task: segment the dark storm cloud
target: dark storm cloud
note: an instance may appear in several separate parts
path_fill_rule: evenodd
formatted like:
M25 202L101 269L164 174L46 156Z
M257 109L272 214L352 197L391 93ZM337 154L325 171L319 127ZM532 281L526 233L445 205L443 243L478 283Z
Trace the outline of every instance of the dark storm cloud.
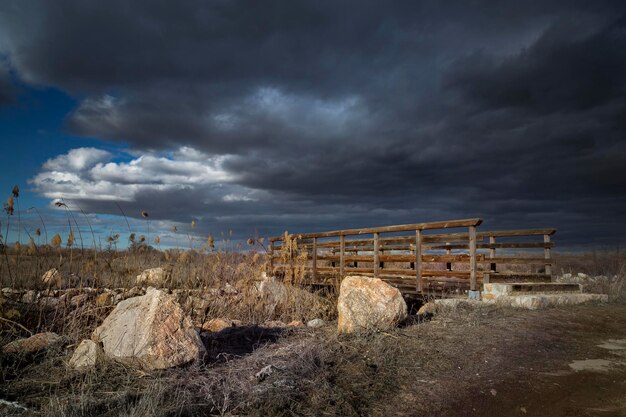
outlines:
M2 61L0 59L0 107L11 104L15 103L15 92L11 82L9 72Z
M226 187L263 193L256 201L225 201L212 185L188 185L190 193L177 188L147 189L137 193L134 209L150 204L161 218L187 221L172 201L183 202L187 211L251 227L316 229L483 215L489 227L553 225L585 233L597 228L614 243L626 225L607 225L606 217L623 218L626 208L624 165L626 161L626 7L623 2L530 1L436 2L264 2L257 4L235 1L133 2L12 2L0 5L0 53L5 54L22 82L55 86L82 99L79 105L67 118L67 127L76 134L127 143L135 149L166 153L184 146L224 158L219 167L233 176ZM95 211L108 212L107 202L84 199L83 204ZM93 181L93 174L71 172L83 181Z

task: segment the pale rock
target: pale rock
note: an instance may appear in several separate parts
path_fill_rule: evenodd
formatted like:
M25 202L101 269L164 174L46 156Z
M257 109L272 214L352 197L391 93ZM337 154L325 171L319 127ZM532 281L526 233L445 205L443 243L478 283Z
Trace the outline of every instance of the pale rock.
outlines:
M140 274L136 278L136 284L140 286L150 286L158 288L164 287L167 279L167 274L165 270L161 267L155 267L157 268L146 269Z
M70 305L75 308L83 305L89 300L90 296L90 294L84 293L83 294L79 294L74 296L70 299Z
M69 362L69 366L74 369L79 370L92 368L103 358L103 352L101 347L95 342L91 340L83 340L78 346L74 352Z
M44 273L41 279L43 284L49 287L54 287L59 288L64 286L65 280L63 276L58 269L52 268Z
M313 319L307 322L307 327L312 328L319 328L324 326L325 324L324 320L323 320L319 318L315 318L317 319Z
M92 333L92 340L102 343L106 355L126 362L137 363L145 369L163 369L181 365L200 358L204 355L205 349L197 332L192 322L172 296L153 288L149 288L145 295L121 301L101 325Z
M378 330L387 330L394 327L407 318L407 306L399 290L377 278L358 276L348 276L341 282L338 304L338 332L343 333Z
M38 293L36 291L32 290L28 290L22 295L21 300L22 303L31 304L36 302L38 297Z
M256 287L259 293L270 302L278 304L287 300L289 296L288 290L286 286L279 282L271 280L267 280L256 283Z
M239 292L236 287L227 282L222 288L221 291L222 289L223 294L228 295L234 295L239 293Z

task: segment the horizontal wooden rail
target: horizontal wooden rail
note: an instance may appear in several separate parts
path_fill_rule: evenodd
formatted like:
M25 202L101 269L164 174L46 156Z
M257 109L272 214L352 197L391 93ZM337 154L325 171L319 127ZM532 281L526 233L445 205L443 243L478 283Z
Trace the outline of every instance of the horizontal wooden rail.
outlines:
M426 230L477 226L482 223L482 219L478 218L454 220L445 221L422 223L398 225L378 227L358 229L349 229L325 232L300 234L296 235L298 239L321 238L327 237L359 235L365 234L384 233L421 230ZM284 235L270 238L270 242L281 241L284 239Z

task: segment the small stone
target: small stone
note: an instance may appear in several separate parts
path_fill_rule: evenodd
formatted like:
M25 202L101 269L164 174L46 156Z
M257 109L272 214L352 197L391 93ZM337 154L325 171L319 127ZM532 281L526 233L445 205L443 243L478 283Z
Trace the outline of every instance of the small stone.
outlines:
M321 318L317 318L307 322L307 327L312 328L319 328L324 326L325 324L324 320L320 319Z
M44 273L41 279L43 284L49 287L54 287L59 288L64 286L64 278L58 269L52 268Z
M274 373L274 369L277 369L272 365L267 365L254 375L259 381L263 381Z
M520 411L524 414L528 413L527 412L527 409L524 407L520 407Z
M239 291L233 286L229 283L226 283L222 288L222 292L227 295L233 295L238 294Z
M201 327L202 331L215 332L219 332L229 328L235 327L235 326L232 320L225 319L221 318L214 318L204 323Z
M69 366L74 369L79 370L93 368L102 357L103 353L101 347L95 342L91 340L83 340L75 350L69 362Z
M165 286L167 275L165 270L161 267L145 269L141 274L136 277L136 284L140 286L150 286L158 288L161 288Z
M31 304L36 302L38 297L38 293L36 291L32 290L28 290L23 295L21 299L21 303Z
M96 306L101 307L107 306L111 304L112 302L113 297L111 293L109 292L103 292L97 296L95 302L96 302Z
M64 343L65 339L57 334L52 332L45 332L36 334L30 337L16 340L5 345L2 349L3 353L8 354L30 354L39 352L55 346L59 346Z
M89 298L89 294L83 293L85 294L80 294L75 296L71 298L70 303L71 307L77 307L81 306L85 304Z
M497 391L495 389L491 389L490 391L491 395L495 397L497 395Z

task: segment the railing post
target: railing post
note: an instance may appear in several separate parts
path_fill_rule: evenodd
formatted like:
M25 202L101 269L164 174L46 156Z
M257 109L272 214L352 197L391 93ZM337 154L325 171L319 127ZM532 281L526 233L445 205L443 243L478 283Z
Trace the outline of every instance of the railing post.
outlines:
M269 264L270 268L269 274L272 275L274 270L274 241L270 241L270 260Z
M450 262L446 262L446 270L448 271L452 271L452 263ZM449 255L451 255L451 249L447 248L446 250L446 254ZM446 246L450 246L450 243L448 242L446 242Z
M340 281L343 280L344 276L345 253L345 235L341 235L340 238Z
M470 263L470 291L476 291L476 271L477 267L476 258L476 226L469 226L469 241Z
M544 258L547 260L551 260L551 250L548 244L550 243L550 235L545 234L544 237L544 244L546 244L544 247ZM546 263L544 266L545 266L545 274L549 276L551 276L551 264Z
M416 282L416 286L417 292L421 293L423 291L422 274L422 234L421 230L417 229L416 231L415 250L415 266Z
M313 238L312 259L312 269L313 283L316 283L317 273L317 237Z
M375 231L374 236L374 277L378 277L379 275L379 233Z
M489 255L490 259L494 259L496 255L496 249L491 245L495 245L496 241L496 240L495 236L489 236L490 251ZM490 271L492 272L496 272L496 267L497 269L496 263L491 263L490 266Z
M295 237L292 238L290 237L291 240L289 246L289 263L290 273L292 274L292 278L293 278L295 274L294 267L294 252L293 248L295 243Z

